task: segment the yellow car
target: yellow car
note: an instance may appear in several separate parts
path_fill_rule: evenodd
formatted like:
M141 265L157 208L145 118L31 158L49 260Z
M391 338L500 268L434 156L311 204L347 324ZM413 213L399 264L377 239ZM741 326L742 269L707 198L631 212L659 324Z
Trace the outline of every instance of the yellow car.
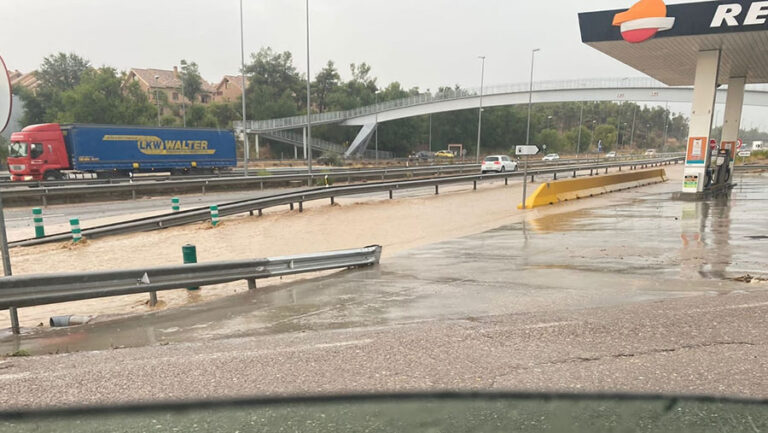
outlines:
M453 158L455 157L454 153L447 150L442 150L435 153L435 157L438 158Z

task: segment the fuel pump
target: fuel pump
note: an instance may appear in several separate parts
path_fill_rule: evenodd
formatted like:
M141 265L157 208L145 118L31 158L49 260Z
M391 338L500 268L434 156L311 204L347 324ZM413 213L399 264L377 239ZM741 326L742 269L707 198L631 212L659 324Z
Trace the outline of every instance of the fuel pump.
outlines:
M729 150L721 148L719 149L716 157L715 166L715 174L714 181L715 185L719 185L727 183L730 179L730 154Z
M716 156L715 165L715 174L714 181L716 185L729 184L731 175L733 159L735 155L735 142L726 141L721 143Z

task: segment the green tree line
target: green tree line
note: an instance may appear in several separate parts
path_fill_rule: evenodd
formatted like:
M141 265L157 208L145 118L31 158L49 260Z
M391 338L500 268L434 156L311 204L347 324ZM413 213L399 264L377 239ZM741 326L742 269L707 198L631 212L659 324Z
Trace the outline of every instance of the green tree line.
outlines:
M157 125L157 108L136 83L126 81L126 73L106 66L94 68L89 61L74 54L58 53L45 58L37 73L40 84L34 93L26 89L15 89L25 103L24 124L51 122L68 123L72 122L147 125ZM531 119L531 143L547 146L549 152L594 152L599 141L605 150L679 148L687 136L687 118L659 107L647 107L632 103L592 102L534 104ZM248 119L258 120L300 115L306 113L306 76L297 71L292 53L263 48L252 55L244 70L249 80L246 95ZM398 82L380 85L369 64L349 64L349 80L344 80L334 61L328 61L310 83L313 113L346 110L421 94L468 93L457 85L424 92L417 87L405 88ZM478 108L402 119L380 124L378 130L378 148L403 156L415 150L442 150L450 144L462 144L471 155L476 149ZM508 152L512 146L526 142L527 106L485 107L481 140L483 153ZM166 108L161 124L168 126L180 126L185 113L187 127L231 128L232 121L241 119L241 99L230 103L186 104L183 114L181 104L170 102L161 91L160 104ZM340 144L351 144L358 129L333 125L313 127L313 135ZM185 95L192 98L203 91L197 63L181 60L181 69ZM292 147L270 142L273 156L293 153ZM665 131L669 141L664 144Z

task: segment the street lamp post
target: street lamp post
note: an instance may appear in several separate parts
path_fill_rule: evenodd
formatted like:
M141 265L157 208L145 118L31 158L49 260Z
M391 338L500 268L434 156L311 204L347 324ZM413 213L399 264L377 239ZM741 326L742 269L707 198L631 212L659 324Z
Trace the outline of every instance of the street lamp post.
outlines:
M157 110L157 118L158 126L161 126L161 118L159 94L159 86L158 88L159 80L159 75L155 75L154 77L155 81L155 94Z
M526 136L526 145L530 145L530 123L531 119L532 97L533 86L535 53L541 50L537 48L532 50L531 55L531 65L530 74L529 93L528 110ZM529 155L525 155L523 183L522 210L526 209L527 180L527 172Z
M483 104L484 82L484 74L485 56L478 56L479 59L481 59L481 78L480 89L479 108L478 119L477 140L476 159L476 163L480 162L481 131L482 122Z
M532 50L531 57L530 82L529 92L528 111L527 122L526 141L526 145L530 144L530 125L531 119L532 97L533 83L534 71L534 67L535 53L541 50L537 48ZM522 204L525 206L525 203Z
M635 127L637 108L637 104L634 104L633 116L631 132L630 137L630 146L634 146L634 139Z
M664 130L662 147L662 151L663 153L666 146L667 146L668 134L668 124L669 114L668 107L669 103L667 100L665 107L665 115Z
M242 130L244 141L244 176L248 177L249 149L249 145L246 121L246 86L244 54L244 41L243 18L243 1L240 0L240 25L241 47L241 65L242 83L241 81L242 92L241 96L242 102L242 120L243 126Z
M431 153L432 149L432 115L430 112L429 117L429 134L428 145L428 149Z
M622 130L623 130L623 134L621 134L621 146L623 149L624 145L624 142L626 134L626 130L628 126L628 124L629 123L625 122L621 125L623 125Z
M184 79L183 74L180 74L181 86L181 99L182 105L183 127L187 128L186 127L186 108L185 104L184 87Z
M548 115L547 120L547 129L550 129L550 124L551 120L553 117L552 115Z
M583 116L584 107L584 103L582 101L580 108L580 114L578 130L577 147L577 151L576 158L578 159L580 151L581 138L582 134Z
M310 183L312 180L312 157L311 134L311 84L310 61L310 21L309 0L306 0L306 40L307 62L307 131L307 154L308 172L310 179Z
M376 116L375 123L376 121L375 130L375 160L378 161L378 155L379 157L378 150L378 106L376 109ZM378 89L375 93L375 104L377 107L378 103L378 97L379 91Z
M592 120L592 130L590 146L591 148L594 144L595 134L595 129L597 121L598 120Z

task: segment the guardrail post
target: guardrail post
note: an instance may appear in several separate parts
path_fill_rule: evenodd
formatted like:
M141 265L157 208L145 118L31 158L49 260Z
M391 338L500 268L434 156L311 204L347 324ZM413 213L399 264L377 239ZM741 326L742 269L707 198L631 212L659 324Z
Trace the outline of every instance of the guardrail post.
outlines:
M197 263L196 246L191 244L187 244L182 247L183 264L192 264ZM190 287L187 289L192 291L201 289L199 287Z
M473 182L473 190L477 190L477 182L475 179Z
M393 190L389 190L389 199L392 200L393 198Z
M554 172L553 180L557 180L557 172Z
M532 173L531 176L531 182L534 182L535 177Z
M10 319L11 323L11 328L12 334L16 335L20 334L20 326L18 316L17 308L15 307L10 307L9 310Z
M33 218L35 230L35 237L40 238L45 237L44 223L43 218L42 212L42 208L37 207L32 210L33 214Z
M574 171L573 169L573 178L574 178L578 177L575 175L577 174L575 169Z
M622 171L622 167L620 164L618 167L618 171L621 172Z
M300 201L299 204L299 211L300 213L303 212L303 201Z
M606 167L605 170L605 174L609 173L608 172L608 167Z
M290 210L293 211L294 209L294 203L290 203L289 206L290 206Z
M248 286L248 290L254 290L257 288L255 279L248 279L247 282Z
M178 197L173 197L171 200L172 207L172 211L175 212L179 212L180 210L180 201Z
M218 206L216 205L211 205L210 207L211 221L212 226L217 226L219 222L219 215Z
M263 214L263 210L262 209L258 209L258 215L260 218Z
M79 218L71 218L70 221L73 243L76 243L80 241L82 237L80 225Z
M438 195L439 193L439 185L435 185L435 195Z
M510 178L506 177L505 177L504 181L505 179L505 185L508 185L508 179Z
M157 298L157 292L153 291L152 291L148 294L150 295L149 306L151 307L155 307L157 304L158 299Z

